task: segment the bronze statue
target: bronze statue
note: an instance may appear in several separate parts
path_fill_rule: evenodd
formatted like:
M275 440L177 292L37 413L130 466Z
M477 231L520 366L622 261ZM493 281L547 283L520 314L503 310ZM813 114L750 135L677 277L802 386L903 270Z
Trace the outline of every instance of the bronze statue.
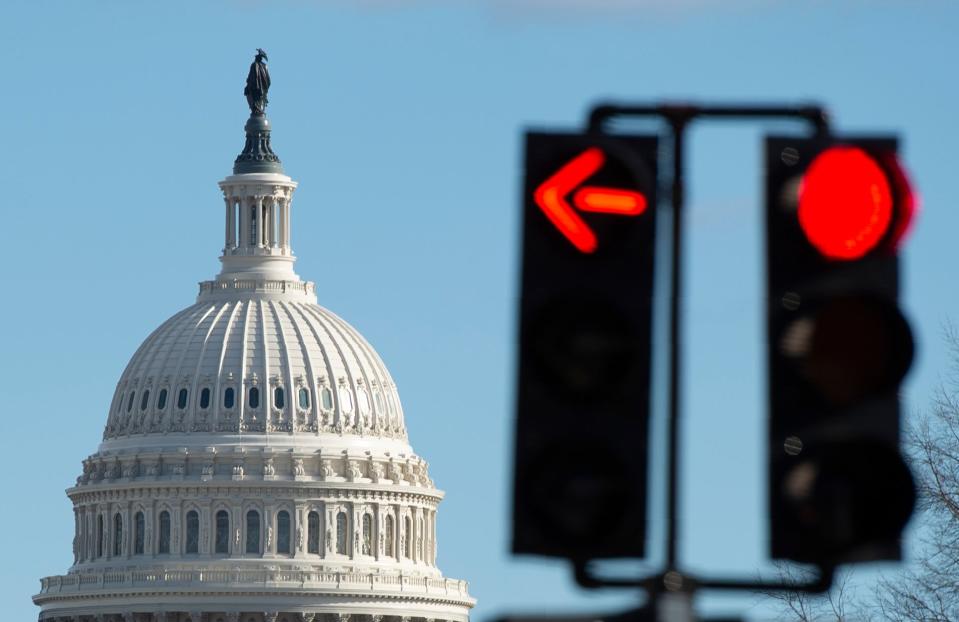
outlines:
M258 48L254 61L251 65L249 71L244 92L252 114L259 115L263 115L268 102L267 95L270 85L270 78L267 65L265 63L268 59L266 52L262 49Z

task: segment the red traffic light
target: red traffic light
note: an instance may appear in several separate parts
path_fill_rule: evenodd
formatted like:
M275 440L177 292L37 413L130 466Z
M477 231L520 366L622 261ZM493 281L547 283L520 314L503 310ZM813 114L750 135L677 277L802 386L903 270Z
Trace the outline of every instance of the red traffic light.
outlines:
M825 150L814 159L803 176L799 188L798 214L800 225L808 240L824 257L834 260L855 260L864 257L884 242L894 245L905 231L913 212L913 199L904 174L894 160L885 166L860 147L836 146Z

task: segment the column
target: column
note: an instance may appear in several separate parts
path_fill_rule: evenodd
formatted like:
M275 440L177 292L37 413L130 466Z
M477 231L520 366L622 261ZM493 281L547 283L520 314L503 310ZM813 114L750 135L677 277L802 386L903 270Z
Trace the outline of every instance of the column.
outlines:
M255 199L255 218L257 222L255 241L256 247L262 248L264 245L264 218L263 216L264 212L263 197L258 195Z
M275 196L270 196L268 203L268 245L271 249L276 246L277 239L276 234L276 200Z
M74 512L75 526L73 542L73 565L77 564L79 560L79 544L80 522L79 516L76 508L74 508Z
M306 550L306 541L308 537L308 513L305 505L301 503L296 503L292 517L295 525L294 531L293 554L294 558L302 557Z
M88 535L88 549L87 560L95 560L97 557L97 509L95 505L88 506L87 517L89 534Z
M261 526L261 537L263 537L263 556L273 556L276 549L275 541L276 535L274 527L274 519L275 517L273 505L267 505L264 509L262 517L263 524Z
M108 560L112 557L113 527L112 511L111 513L108 508L102 511L104 528L103 543L103 558Z
M270 248L270 197L265 196L263 199L263 248Z
M416 532L417 534L417 509L415 506L411 506L409 510L410 522L410 529L407 535L407 545L410 553L408 559L413 562L417 561Z
M76 563L86 560L86 541L87 537L86 532L86 514L84 506L80 506L75 510L77 518L77 543L78 547Z
M228 211L229 209L229 245L231 249L236 247L238 245L237 238L237 223L236 219L238 210L238 202L234 197L229 199Z
M171 522L171 541L170 554L174 557L180 557L182 549L180 538L180 535L182 523L182 514L180 505L174 505L172 509Z
M380 503L376 503L372 505L373 513L373 520L374 532L372 536L373 542L373 555L376 560L380 560L383 555L382 547L384 540L382 508Z
M437 536L436 529L437 513L435 509L431 513L431 546L430 553L431 565L436 566L437 562Z
M154 541L154 525L155 501L144 507L144 520L145 524L144 541L144 552L152 558L156 556L156 545Z
M207 501L202 505L199 519L200 521L200 537L199 550L201 555L210 556L213 552L211 530L212 515L211 510L211 502Z
M285 218L284 219L284 235L285 245L289 253L291 250L291 217L292 219L291 207L292 195L283 200Z
M123 512L123 527L122 550L123 556L127 558L132 557L133 551L133 541L134 539L132 513L132 502L128 501Z
M240 249L250 246L250 229L249 225L250 213L250 204L248 200L238 199L239 223L239 240L237 245Z
M224 196L225 206L225 234L224 253L228 252L232 247L232 234L233 230L232 223L232 214L233 212L232 201L229 196Z
M262 232L261 237L262 244L265 248L269 247L269 205L268 200L265 196L261 201L262 226L261 228Z
M287 219L285 200L281 198L277 198L277 206L279 215L278 224L279 247L285 251L288 244L287 239L286 225Z
M233 556L238 556L244 553L242 538L244 523L244 518L241 505L235 505L231 508L232 517L231 524L234 528L234 532L231 536L231 548Z

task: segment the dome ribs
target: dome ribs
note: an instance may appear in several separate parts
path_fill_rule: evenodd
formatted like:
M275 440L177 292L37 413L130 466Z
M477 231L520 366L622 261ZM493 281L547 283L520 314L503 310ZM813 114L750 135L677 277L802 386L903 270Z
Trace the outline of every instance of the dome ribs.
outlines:
M292 312L295 311L309 329L319 350L321 356L323 360L322 367L324 371L324 375L332 392L333 410L333 417L337 417L338 396L336 394L334 382L334 373L327 349L322 347L321 338L314 324L307 319L302 303L290 303L291 315L294 319L294 324L298 325ZM304 346L306 353L308 369L315 375L310 378L310 387L317 387L319 375L316 371L317 366L313 363L313 356L304 339ZM314 403L314 412L319 412L319 391L314 389L315 396ZM327 423L331 425L335 423L332 418ZM320 420L318 415L317 421L320 428ZM301 329L299 334L303 334Z
M192 387L188 411L187 432L198 431L212 431L210 408L209 404L205 411L201 411L197 392L202 389L201 380L207 348L210 343L210 338L214 333L221 317L230 307L230 303L222 303L214 316L207 329L200 347L200 352L196 359L197 363L194 369ZM214 394L212 401L216 401ZM204 419L198 422L198 418Z
M328 324L335 330L341 342L345 344L353 358L355 365L362 377L357 379L352 373L349 390L353 393L354 397L356 418L355 416L354 426L361 434L365 434L367 429L371 427L372 421L366 421L366 417L371 415L373 409L371 402L372 397L366 387L371 386L367 371L354 345L357 341L348 337L348 332L343 329L345 322L333 313L326 310ZM366 392L366 412L364 413L364 402L360 398L361 391ZM345 367L349 370L353 367L346 363ZM313 311L318 312L318 306Z
M295 341L294 345L298 351L301 346L298 335L291 335L286 325L283 319L285 312L282 302L268 301L277 330L278 341L281 345L284 368L283 384L285 395L285 401L282 416L289 427L288 432L293 434L297 433L297 399L293 368L291 341Z
M210 315L216 309L216 305L207 305L206 309L190 329L183 331L187 336L182 350L179 355L176 370L172 377L170 411L173 415L167 422L165 429L172 432L187 432L185 421L191 402L194 398L193 391L183 380L187 377L180 378L183 371L184 363L187 359L187 355L191 353L194 339L200 328ZM177 393L183 388L187 389L187 402L184 409L179 408Z
M352 342L356 344L366 363L360 365L364 372L364 376L368 394L369 409L371 414L371 427L375 430L380 430L379 412L376 405L376 394L382 381L377 372L383 368L377 365L370 353L371 348L366 340L360 336L356 330L341 318L331 313L333 320L338 326L341 332L350 336ZM354 353L358 360L361 355ZM368 377L372 375L372 380Z
M350 333L354 340L363 350L366 355L369 367L375 375L384 400L382 409L387 428L391 425L389 409L390 400L386 397L393 389L393 381L385 364L369 343L353 326L336 316L346 331ZM402 412L399 408L394 414L396 421L396 427L400 430L405 431L405 423L402 417ZM374 391L373 398L374 413L379 408ZM397 396L396 403L400 404Z
M271 403L269 387L270 369L270 345L268 339L268 328L265 318L265 305L263 300L259 300L254 303L257 313L261 353L260 357L263 374L259 389L259 409L262 415L255 429L270 435L270 407Z
M291 388L293 384L289 343L281 315L277 310L277 301L269 300L265 305L270 311L272 329L276 336L277 366L280 373L274 372L274 376L269 378L270 394L268 399L271 416L271 427L275 426L273 431L284 431L290 434L295 432L295 417L292 416L295 411L295 397ZM274 391L281 386L284 390L284 399L283 408L276 408ZM274 422L279 419L279 426Z
M304 311L315 319L323 328L338 354L343 367L343 371L345 375L330 379L331 388L333 392L335 404L334 410L337 414L338 420L334 422L337 431L341 433L345 432L344 420L348 420L351 428L355 430L359 421L355 391L355 378L341 344L344 340L341 333L335 327L326 314L320 312L320 307L313 305L304 305ZM347 391L353 401L352 412L348 413L339 396L343 390Z
M223 402L221 397L223 393L224 365L228 348L231 341L231 335L239 309L243 306L241 302L232 303L230 314L225 327L214 380L214 389L212 415L211 415L213 430L218 430L221 426L221 414L220 410Z
M167 331L161 346L154 351L147 368L154 372L158 376L157 383L158 392L166 387L168 394L164 412L169 413L173 411L173 394L176 384L175 375L167 377L161 374L169 369L169 363L176 349L176 344L188 325L194 322L197 316L201 314L206 305L197 304L187 308L184 313L184 319L179 320ZM148 431L153 432L162 426L164 422L154 409ZM159 367L155 367L157 360L162 354L163 362Z
M122 415L122 399L127 394L126 390L132 387L138 391L145 384L146 378L152 375L154 361L162 351L162 347L166 345L174 335L178 334L177 328L185 316L194 317L200 310L200 305L193 305L175 314L152 332L134 354L123 373L115 394L115 399L108 417L107 433L105 433L104 438L129 435L133 416L126 421L126 425L119 425L119 420ZM152 411L152 403L146 411ZM152 400L154 404L156 398L154 394ZM163 380L158 378L157 385Z
M294 305L286 303L280 303L281 307L296 335L301 355L301 360L306 372L305 386L310 392L310 403L307 424L308 429L311 425L313 434L319 434L319 405L318 393L315 388L317 375L301 327L297 321L292 309ZM293 403L295 409L298 405L298 396Z
M339 389L339 383L342 376L338 376L339 372L345 373L348 382L352 382L352 376L347 365L343 352L324 318L316 312L317 306L297 303L296 307L310 326L316 338L327 365L329 387L332 393L333 409L333 420L329 423L342 434L345 428L344 418L348 416L343 407ZM330 356L328 348L323 347L323 339L316 329L316 324L321 327L328 343L337 354L343 369L334 369ZM308 315L315 320L315 324L305 319Z
M223 299L197 303L177 313L149 335L137 350L117 384L104 433L104 441L156 433L209 434L306 434L305 438L317 438L326 432L406 439L406 432L394 382L379 355L355 328L334 313L314 303L278 298L243 297L237 300ZM249 388L257 386L260 398L255 412L250 409ZM306 409L299 406L299 388L309 389L309 404ZM276 408L274 388L284 388L283 408ZM157 410L159 395L165 389L165 409ZM226 409L224 401L228 386L233 389L229 399L233 406ZM128 399L135 393L134 407L127 413ZM141 408L145 390L151 391L145 408ZM186 389L184 408L180 408L180 391ZM324 397L324 387L331 391Z
M237 427L236 432L242 432L246 416L245 410L246 404L246 389L247 369L249 364L248 343L248 331L253 302L249 301L243 304L244 308L244 319L240 334L241 336L241 346L240 375L238 379L237 401L238 413Z

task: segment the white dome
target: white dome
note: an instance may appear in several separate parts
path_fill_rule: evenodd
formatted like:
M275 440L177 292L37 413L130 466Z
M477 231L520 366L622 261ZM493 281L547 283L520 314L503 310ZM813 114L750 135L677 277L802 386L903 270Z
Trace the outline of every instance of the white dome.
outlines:
M281 444L284 438L299 445L322 442L323 435L357 435L405 440L405 428L398 393L385 365L369 343L348 323L319 305L301 300L302 291L292 301L276 295L263 299L250 292L233 291L236 300L209 300L210 283L201 284L200 301L169 318L144 341L125 369L118 384L104 434L103 451L125 444L120 439L133 439L141 447L144 435L161 435L169 441L184 444L184 438L174 441L169 436L195 438L202 444L221 443L221 437L239 435L246 444L256 435L268 435Z

